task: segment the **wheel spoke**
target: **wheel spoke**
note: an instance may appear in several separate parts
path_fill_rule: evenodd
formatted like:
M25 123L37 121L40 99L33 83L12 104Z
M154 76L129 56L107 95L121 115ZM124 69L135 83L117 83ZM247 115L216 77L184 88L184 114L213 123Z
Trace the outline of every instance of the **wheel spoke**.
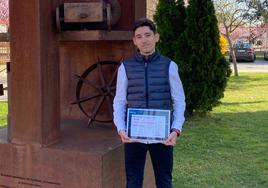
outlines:
M101 86L100 86L96 84L92 81L84 78L78 75L75 76L84 82L84 83L90 85L95 88L99 90L101 89Z
M103 95L99 100L93 111L91 116L88 121L88 125L90 125L90 124L95 118L101 106L104 101L105 97Z
M119 63L116 67L115 71L114 71L111 79L108 85L109 86L111 86L115 79L118 71L118 69L120 65Z
M100 77L101 81L102 87L106 86L106 82L104 78L103 71L100 63L98 61L97 65Z
M96 94L94 95L93 95L86 97L81 98L70 104L75 104L82 103L95 98L101 96L100 94Z

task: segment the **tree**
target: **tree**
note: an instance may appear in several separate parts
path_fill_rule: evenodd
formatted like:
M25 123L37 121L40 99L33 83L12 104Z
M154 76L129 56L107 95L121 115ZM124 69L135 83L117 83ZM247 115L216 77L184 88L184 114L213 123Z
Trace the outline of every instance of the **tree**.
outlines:
M158 0L147 0L147 16L148 18L153 20L153 17L155 13L157 4L158 4Z
M228 41L229 46L230 54L232 57L234 68L234 72L235 76L238 76L237 62L236 60L235 53L233 48L233 44L231 38L231 34L239 27L245 25L246 21L246 16L250 9L249 7L245 6L245 4L240 2L238 2L235 0L215 0L214 3L216 11L217 18L219 23L220 23L224 26L225 32L223 33L226 37Z
M1 9L0 14L0 42L8 42L8 35L7 31L8 33L9 17L8 0L0 0L0 11Z
M160 41L157 46L161 53L166 56L172 59L174 59L176 49L176 44L178 40L179 37L184 30L184 23L186 15L185 11L184 2L183 0L159 0L154 17L160 37Z
M249 36L248 38L249 42L254 43L252 44L256 43L256 39L262 35L266 32L267 32L268 18L268 1L262 0L237 0L237 2L246 4L244 5L249 8L249 10L245 15L246 18L248 23L247 24L249 28Z
M268 1L266 0L237 0L237 2L242 3L240 2L245 3L246 6L250 8L250 10L252 11L248 12L247 17L251 22L256 21L261 22L263 24L267 24L268 22Z
M0 24L7 25L9 25L9 11L8 7L9 5L9 1L7 0L0 0L0 11L1 9L0 14Z
M221 52L224 56L226 52L227 51L228 43L228 42L225 36L221 34L220 35L220 46Z
M189 116L195 112L205 114L215 106L219 104L219 100L223 97L230 71L229 62L228 63L220 52L219 37L219 29L212 0L190 0L186 11L187 15L185 26L186 28L178 43L175 57L175 61L179 62L180 75L183 83L186 97L186 111Z

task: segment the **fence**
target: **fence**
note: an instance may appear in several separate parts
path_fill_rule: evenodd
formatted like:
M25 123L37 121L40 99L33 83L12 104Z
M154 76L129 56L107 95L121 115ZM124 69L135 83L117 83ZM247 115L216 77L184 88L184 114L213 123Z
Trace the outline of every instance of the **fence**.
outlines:
M4 24L0 24L0 64L5 64L5 63L10 61L10 47L8 37L8 26Z
M0 64L5 64L5 63L10 61L10 47L9 42L0 42Z

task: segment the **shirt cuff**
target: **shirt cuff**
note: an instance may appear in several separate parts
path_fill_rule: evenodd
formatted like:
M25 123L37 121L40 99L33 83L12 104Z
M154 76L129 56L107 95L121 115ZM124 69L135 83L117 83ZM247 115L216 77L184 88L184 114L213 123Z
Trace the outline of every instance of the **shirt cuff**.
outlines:
M117 127L117 132L119 133L121 131L125 131L126 133L126 129L125 128L121 128Z
M181 131L175 128L173 128L172 127L171 132L175 132L177 135L177 137L179 137L181 133Z
M172 129L176 129L180 131L181 133L182 131L182 126L178 126L177 123L175 126L174 123L171 127L171 131Z

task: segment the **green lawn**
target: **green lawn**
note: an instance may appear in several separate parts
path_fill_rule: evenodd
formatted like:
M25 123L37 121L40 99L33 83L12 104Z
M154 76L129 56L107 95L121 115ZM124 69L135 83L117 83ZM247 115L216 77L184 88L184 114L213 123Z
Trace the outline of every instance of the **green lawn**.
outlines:
M262 53L261 55L259 54L257 55L256 56L256 60L262 60L263 62L264 58L264 55ZM225 55L226 60L229 60L229 55Z
M238 78L232 77L230 81L221 105L213 110L207 118L193 117L184 125L183 134L179 140L174 152L174 187L203 188L214 187L225 188L251 188L255 187L264 188L268 187L268 74L246 73L241 73Z
M6 127L7 123L7 102L4 102L0 101L0 128Z

